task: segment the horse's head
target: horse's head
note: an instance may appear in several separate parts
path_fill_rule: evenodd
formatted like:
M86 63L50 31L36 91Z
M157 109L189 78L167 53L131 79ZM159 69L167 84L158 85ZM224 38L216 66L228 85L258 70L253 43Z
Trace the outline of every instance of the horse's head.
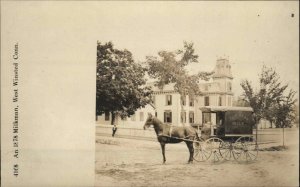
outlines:
M144 128L145 131L147 127L148 129L153 123L153 118L154 118L151 113L149 113L146 121L143 128Z

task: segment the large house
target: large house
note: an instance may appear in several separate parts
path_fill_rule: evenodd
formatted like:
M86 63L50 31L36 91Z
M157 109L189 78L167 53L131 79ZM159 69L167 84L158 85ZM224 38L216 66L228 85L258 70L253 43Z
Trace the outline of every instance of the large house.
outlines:
M203 83L199 83L199 85L202 95L195 98L190 98L187 96L183 101L180 97L180 94L174 91L174 85L172 84L167 85L162 89L153 86L152 88L154 92L153 96L154 106L148 105L136 111L135 115L123 120L119 119L117 121L118 125L134 126L140 128L140 126L144 124L148 113L152 113L159 119L165 123L169 123L178 126L185 125L202 124L202 113L199 107L208 106L232 106L233 101L232 82L231 66L230 65L228 59L221 58L217 60L211 80ZM107 115L98 116L98 123L103 124L110 124L110 117L108 113ZM215 115L204 115L204 121L207 122L214 121ZM181 101L183 105L181 108Z
M199 83L200 90L203 94L194 98L190 98L187 96L183 101L181 101L179 93L175 92L171 84L166 86L161 90L156 87L153 88L154 92L154 103L156 110L156 116L164 122L166 123L170 123L174 125L181 125L202 124L202 113L199 107L206 106L232 106L233 101L232 82L231 66L230 65L228 59L222 59L218 59L214 71L214 73L211 80L204 83ZM211 121L212 116L205 116L205 121ZM182 102L183 106L181 108L181 102Z

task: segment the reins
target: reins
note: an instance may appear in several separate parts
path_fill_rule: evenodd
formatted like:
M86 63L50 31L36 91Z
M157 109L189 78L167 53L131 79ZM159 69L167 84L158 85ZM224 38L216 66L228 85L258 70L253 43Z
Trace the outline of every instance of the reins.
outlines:
M175 139L184 141L195 142L195 140L187 139L185 138L188 138L193 137L193 138L196 136L188 136L184 138L172 137L171 135L167 136L169 135L165 135L161 134L162 135L157 135L157 137L163 137ZM197 140L196 142L198 142Z

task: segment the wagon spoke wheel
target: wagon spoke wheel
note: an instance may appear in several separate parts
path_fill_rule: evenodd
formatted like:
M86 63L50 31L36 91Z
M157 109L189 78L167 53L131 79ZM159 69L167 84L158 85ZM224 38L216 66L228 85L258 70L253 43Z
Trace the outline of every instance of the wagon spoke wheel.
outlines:
M227 160L228 161L234 159L234 157L233 144L230 142L222 142L220 145L219 149L221 156L222 154L223 159Z
M207 151L208 149L211 153L211 157L210 159L214 162L218 162L223 161L223 156L221 155L225 154L226 149L225 149L224 145L225 145L223 140L222 140L218 138L211 138L206 141Z
M243 136L239 138L238 138L234 144L234 158L239 162L250 162L256 160L258 153L258 146L256 143L255 139L251 136Z
M194 150L194 157L193 157L195 161L201 162L205 161L209 159L211 155L211 151L207 150L205 142L201 137L199 141L195 141L193 142Z

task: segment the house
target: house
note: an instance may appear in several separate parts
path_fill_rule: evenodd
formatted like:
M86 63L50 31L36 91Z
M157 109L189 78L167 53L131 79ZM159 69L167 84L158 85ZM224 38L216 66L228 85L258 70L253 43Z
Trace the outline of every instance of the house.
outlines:
M232 106L233 100L232 83L233 77L231 71L231 67L228 59L222 58L217 60L211 80L203 83L199 83L199 85L202 95L195 98L190 98L186 95L185 99L181 100L180 94L174 91L174 84L165 85L163 89L156 88L152 82L148 84L152 86L153 94L153 101L155 102L137 110L134 115L122 120L119 116L116 120L116 123L123 126L140 128L144 124L149 112L154 115L163 122L178 126L185 125L189 125L202 124L202 113L200 108L204 106ZM111 118L109 113L98 117L97 123L102 124L110 124ZM213 118L215 118L214 114L209 115L205 113L204 117L204 121L214 121ZM183 106L181 108L181 101Z
M222 58L217 60L211 80L203 83L199 83L200 90L203 94L194 98L190 98L187 96L181 101L180 94L174 91L174 84L165 85L163 89L156 88L158 87L153 87L154 94L153 97L154 103L156 110L155 114L157 118L161 120L165 123L169 123L178 126L185 125L202 124L202 113L199 107L206 106L232 106L233 100L232 83L233 77L231 71L231 67L228 59ZM216 116L208 116L205 113L204 117L205 117L204 121L210 121ZM183 107L180 106L182 101Z

